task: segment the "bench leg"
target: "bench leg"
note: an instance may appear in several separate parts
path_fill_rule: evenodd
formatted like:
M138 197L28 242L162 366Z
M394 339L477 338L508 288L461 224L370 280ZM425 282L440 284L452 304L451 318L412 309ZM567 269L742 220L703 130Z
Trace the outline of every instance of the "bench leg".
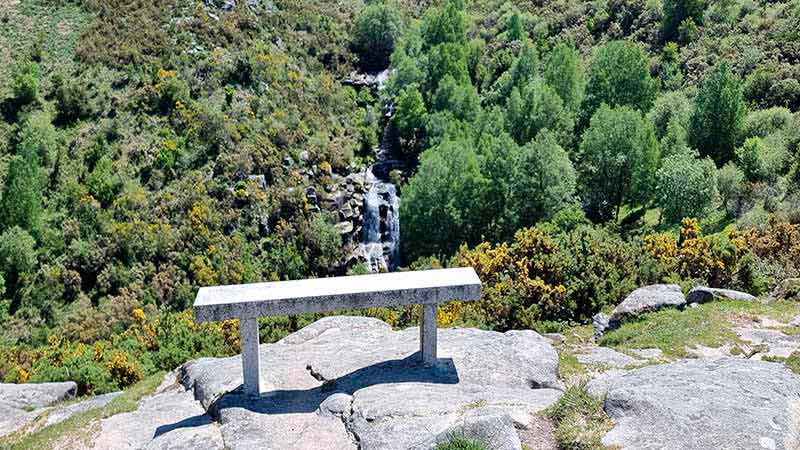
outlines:
M427 365L431 365L435 363L437 356L437 334L438 304L422 304L422 318L420 326L420 349L422 362Z
M244 391L246 395L253 397L257 397L261 395L260 382L260 375L259 334L258 321L256 318L240 319L240 330L242 354L243 371Z

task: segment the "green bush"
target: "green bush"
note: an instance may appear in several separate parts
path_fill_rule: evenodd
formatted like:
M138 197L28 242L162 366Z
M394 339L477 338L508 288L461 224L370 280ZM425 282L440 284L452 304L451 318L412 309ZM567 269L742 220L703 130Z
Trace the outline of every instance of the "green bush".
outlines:
M748 138L741 147L736 150L737 165L741 168L746 178L750 181L759 181L765 179L768 175L765 159L767 151L766 145L759 137Z
M436 446L436 450L489 450L484 444L479 441L462 436L458 435L452 437L447 441Z
M12 94L15 102L20 106L29 104L35 100L39 95L41 80L41 72L40 67L36 62L30 61L20 61L12 67L11 84Z

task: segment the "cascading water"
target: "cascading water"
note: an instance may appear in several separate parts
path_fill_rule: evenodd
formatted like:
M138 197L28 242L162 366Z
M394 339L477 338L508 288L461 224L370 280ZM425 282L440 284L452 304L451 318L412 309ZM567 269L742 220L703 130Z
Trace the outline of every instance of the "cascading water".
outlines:
M399 262L400 248L399 199L395 186L391 183L385 182L375 177L371 168L367 172L367 181L373 183L364 199L363 233L362 242L367 265L371 271L375 272L395 270Z
M371 272L391 271L396 269L400 262L400 244L399 199L396 186L388 180L388 174L391 169L399 165L398 161L391 159L391 151L385 143L390 142L387 129L376 152L377 162L367 170L365 180L370 187L367 194L364 198L363 229L362 242L360 246L368 268Z

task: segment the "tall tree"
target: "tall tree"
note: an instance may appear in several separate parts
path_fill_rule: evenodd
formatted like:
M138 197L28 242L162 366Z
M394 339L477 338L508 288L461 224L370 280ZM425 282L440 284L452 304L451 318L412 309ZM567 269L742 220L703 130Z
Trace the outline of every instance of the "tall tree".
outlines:
M711 156L719 167L735 157L735 150L742 140L743 123L746 111L740 81L731 71L727 63L723 62L715 68L703 83L694 101L694 110L690 119L690 145L698 150L702 156Z
M650 75L648 58L641 46L631 41L611 41L595 50L592 60L589 80L587 86L583 104L584 118L584 125L602 103L612 106L627 106L645 112L649 110L655 97L657 83Z
M478 155L468 141L445 141L438 145L422 153L418 171L404 189L401 205L405 253L410 260L429 255L452 255L462 243L475 244L481 239L480 220L483 202L482 197L488 183L481 173Z
M581 194L589 217L595 220L604 221L619 215L619 208L625 204L635 206L643 204L648 201L652 193L653 180L659 159L659 149L652 123L639 112L627 107L612 108L603 104L592 118L588 129L584 132L580 146L581 168Z
M403 30L403 21L397 8L383 3L376 3L368 6L360 12L355 21L354 30L354 49L359 53L361 65L368 70L381 70L388 66L390 57Z
M576 173L567 153L559 144L556 135L548 130L543 130L531 141L522 147L515 160L512 193L514 197L514 208L519 218L519 227L528 227L541 220L549 219L555 213L574 201L576 182Z
M10 159L2 197L0 201L0 229L5 230L18 226L36 236L40 226L42 210L42 179L40 171L41 154L49 155L53 143L50 137L46 136L46 131L39 130L43 133L33 133L37 128L37 122L32 115L25 123L19 135L20 140L16 147L17 153Z
M519 89L515 87L508 98L506 106L508 126L510 132L520 145L524 144L534 138L541 130L548 129L553 133L561 145L569 145L572 139L573 125L572 114L564 108L562 100L552 88L541 80L537 80Z
M550 53L544 68L544 76L547 84L553 88L562 100L567 108L574 113L578 111L583 97L586 85L586 76L579 52L573 47L560 42Z
M463 2L458 0L447 0L447 3L441 8L431 8L424 15L421 27L422 35L427 48L431 48L440 44L449 43L453 43L462 45L466 44L466 40L467 18Z
M656 198L657 203L662 210L664 217L669 224L676 224L686 217L696 217L703 216L710 208L717 195L717 174L716 167L710 158L698 159L695 150L675 154L663 160L661 168L657 171Z

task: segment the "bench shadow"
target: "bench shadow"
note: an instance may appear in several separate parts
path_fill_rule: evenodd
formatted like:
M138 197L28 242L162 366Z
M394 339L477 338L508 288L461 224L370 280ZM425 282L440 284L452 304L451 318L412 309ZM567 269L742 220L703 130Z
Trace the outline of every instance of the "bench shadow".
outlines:
M452 358L439 358L434 365L422 365L419 352L402 359L389 360L363 367L333 380L322 380L322 385L309 389L294 389L266 391L258 398L252 398L244 394L242 385L223 395L208 408L209 414L218 417L223 410L230 408L243 408L256 413L263 414L313 413L318 410L321 404L330 396L341 393L352 395L358 390L376 385L414 382L440 384L456 384L460 381ZM191 417L175 423L162 425L155 430L154 438L179 428L193 427L206 425L210 420L208 415Z

